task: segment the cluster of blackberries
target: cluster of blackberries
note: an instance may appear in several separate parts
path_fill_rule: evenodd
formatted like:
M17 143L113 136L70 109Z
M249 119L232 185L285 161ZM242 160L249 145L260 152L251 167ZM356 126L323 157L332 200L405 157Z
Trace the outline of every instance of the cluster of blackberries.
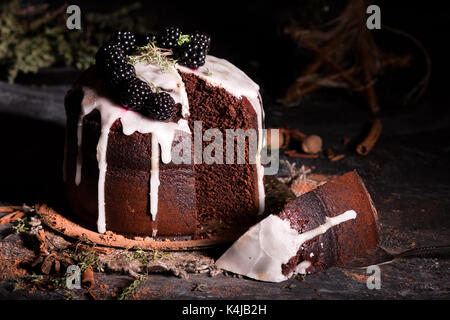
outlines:
M196 32L183 35L180 28L171 26L164 29L156 38L156 44L160 47L173 50L174 59L177 59L178 63L193 69L197 69L205 63L206 56L210 48L210 44L211 40L210 36L202 32Z
M96 64L104 75L110 88L118 100L125 108L139 112L148 117L158 120L166 120L170 118L174 112L175 100L168 94L163 92L159 93L154 93L149 85L136 76L134 65L128 63L126 55L132 54L136 48L136 38L134 34L130 32L116 32L111 38L109 42L100 48L96 56Z
M134 34L130 32L117 32L111 37L110 41L101 47L97 53L96 58L96 64L105 76L109 85L119 101L125 108L140 112L145 115L157 120L166 120L170 118L174 112L175 100L168 94L163 92L157 93L152 91L151 87L145 82L137 78L134 66L127 61L127 55L131 55L135 52L138 45L146 45L150 42L155 42L158 47L172 50L173 56L180 64L196 70L205 63L206 56L210 48L211 37L203 32L198 32L187 34L183 34L179 27L166 27L158 36L149 35L145 37L138 37Z

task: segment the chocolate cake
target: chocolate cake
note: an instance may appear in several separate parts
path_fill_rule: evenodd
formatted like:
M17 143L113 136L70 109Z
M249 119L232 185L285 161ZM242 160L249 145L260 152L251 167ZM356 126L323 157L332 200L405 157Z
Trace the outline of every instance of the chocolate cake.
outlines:
M344 265L353 259L362 255L377 245L379 229L377 222L378 218L376 210L368 193L359 175L355 172L349 172L287 203L279 213L270 215L251 228L228 249L218 260L215 264L220 268L256 279L264 281L279 282L287 279L295 273L307 273L337 265Z
M139 79L152 84L157 90L168 94L175 102L174 112L166 120L157 120L129 108L115 98L115 93L107 84L108 80L98 65L87 70L68 93L65 102L67 117L65 168L65 179L69 204L76 218L101 233L111 231L142 236L196 239L206 234L244 230L248 228L264 210L263 168L258 156L262 146L261 130L263 125L263 111L258 86L243 72L227 61L208 55L204 64L195 70L178 64L171 65L163 70L157 63L141 62L134 65L136 75ZM250 163L248 153L244 164L209 164L202 162L176 163L172 161L173 151L178 144L193 145L196 129L204 133L209 128L216 128L225 135L225 129L255 129L258 133L258 153L254 164ZM182 150L181 155L188 151L195 160L195 151L193 146L190 151ZM200 129L195 125L197 121L201 121ZM203 147L207 146L209 142L203 141Z

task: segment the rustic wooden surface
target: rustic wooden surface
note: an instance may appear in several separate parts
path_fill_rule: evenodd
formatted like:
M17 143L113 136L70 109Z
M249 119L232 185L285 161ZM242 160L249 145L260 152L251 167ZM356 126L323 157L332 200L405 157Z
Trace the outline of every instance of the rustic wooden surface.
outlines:
M450 172L448 168L450 149L449 113L433 112L433 101L429 100L414 109L407 109L383 115L384 130L380 140L372 152L364 158L346 150L347 157L339 161L331 162L325 158L296 160L301 164L315 167L314 172L326 174L340 174L356 168L364 180L379 212L382 233L381 244L387 248L398 250L421 246L450 244ZM139 299L329 299L450 298L450 261L446 259L428 258L416 258L396 261L388 265L381 266L381 290L367 289L365 271L334 268L308 276L303 281L293 280L275 284L225 276L191 275L187 280L168 275L151 275L132 298ZM61 203L61 171L64 137L64 123L63 96L68 86L36 88L0 83L0 203L6 204ZM357 140L368 114L357 102L327 94L318 94L305 100L301 108L283 108L266 104L267 126L290 125L308 133L318 133L324 138L325 146L339 146L344 136ZM66 297L60 293L35 290L13 290L15 281L29 274L29 270L21 267L20 260L31 259L34 255L19 235L10 235L9 226L0 227L0 252L8 252L8 259L18 264L14 272L0 265L0 299L61 299ZM96 298L113 299L133 280L130 276L114 274L97 274L96 278L101 285L96 292ZM93 299L86 290L74 290L72 297L78 299ZM214 256L219 255L223 248L218 248L209 253ZM202 291L194 290L197 285L204 283Z

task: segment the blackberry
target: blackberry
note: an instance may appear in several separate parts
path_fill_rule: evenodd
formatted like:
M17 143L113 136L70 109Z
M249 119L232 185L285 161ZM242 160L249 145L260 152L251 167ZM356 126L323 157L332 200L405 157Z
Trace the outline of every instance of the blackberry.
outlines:
M107 43L101 47L98 51L96 55L96 63L99 67L105 71L107 70L111 70L120 65L123 65L127 63L125 55L122 49L113 43Z
M210 47L211 37L207 34L203 32L198 32L198 31L191 35L190 34L191 40L191 42L196 44L200 50L204 51L207 53L209 51Z
M182 34L180 28L172 26L170 27L166 27L156 38L156 42L159 47L168 49L172 49L178 46L178 41L181 34Z
M143 114L151 117L156 120L166 120L172 117L174 111L175 103L174 99L166 92L161 92L157 94L152 94L145 109L143 110Z
M196 69L203 65L204 65L206 57L206 52L198 49L197 50L195 44L188 43L180 48L175 53L176 58L179 64L186 66L192 69Z
M111 42L115 43L115 44L123 50L125 54L129 54L133 52L136 48L136 36L131 32L116 31L111 38Z
M178 61L179 64L183 65L192 69L197 69L201 66L205 64L206 54L201 52L196 53L198 52L191 53L183 52L182 55L181 55L177 57Z
M142 111L146 103L152 95L152 91L149 85L145 82L134 76L130 81L123 82L119 88L118 93L118 97L119 101L125 108L136 111Z
M179 63L183 65L193 69L197 69L205 63L206 56L210 48L211 37L205 33L197 32L190 35L190 41L184 44L175 50L175 55Z
M112 70L108 70L107 75L108 80L110 84L114 87L117 87L122 84L122 83L131 81L136 77L135 70L134 66L130 64L126 63L121 65L115 66Z

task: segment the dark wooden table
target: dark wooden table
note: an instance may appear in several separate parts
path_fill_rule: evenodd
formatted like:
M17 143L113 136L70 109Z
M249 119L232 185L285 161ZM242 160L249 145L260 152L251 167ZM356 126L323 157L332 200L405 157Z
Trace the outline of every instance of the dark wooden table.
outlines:
M450 117L448 111L434 107L436 103L448 103L429 99L412 109L395 109L382 115L384 127L382 136L373 151L366 158L348 150L344 159L333 163L322 156L318 159L301 159L299 164L314 166L314 173L341 174L356 168L369 189L379 213L381 225L381 245L389 249L398 250L422 246L450 244L450 172L449 168L450 142ZM367 275L364 270L350 270L335 268L307 276L305 280L291 280L276 284L223 276L192 275L186 280L168 275L150 275L133 298L141 299L331 299L450 298L450 260L435 258L415 258L396 261L381 267L381 290L369 290L366 284ZM0 204L14 204L61 201L60 193L65 121L63 99L68 86L34 87L0 83ZM308 133L316 133L324 138L325 146L340 146L344 136L357 140L368 117L366 109L356 101L328 92L320 92L307 98L299 107L285 108L269 103L273 100L266 96L266 125L275 127L290 125ZM41 291L13 290L15 279L3 273L0 279L0 299L62 299L61 294ZM97 279L106 285L102 298L110 298L133 281L130 276L115 274L97 274ZM0 231L0 246L7 247L12 256L33 255L23 245L21 237L14 235L6 238L3 227ZM88 299L89 295L83 290L76 293L76 298ZM200 283L205 283L201 291L193 289Z

